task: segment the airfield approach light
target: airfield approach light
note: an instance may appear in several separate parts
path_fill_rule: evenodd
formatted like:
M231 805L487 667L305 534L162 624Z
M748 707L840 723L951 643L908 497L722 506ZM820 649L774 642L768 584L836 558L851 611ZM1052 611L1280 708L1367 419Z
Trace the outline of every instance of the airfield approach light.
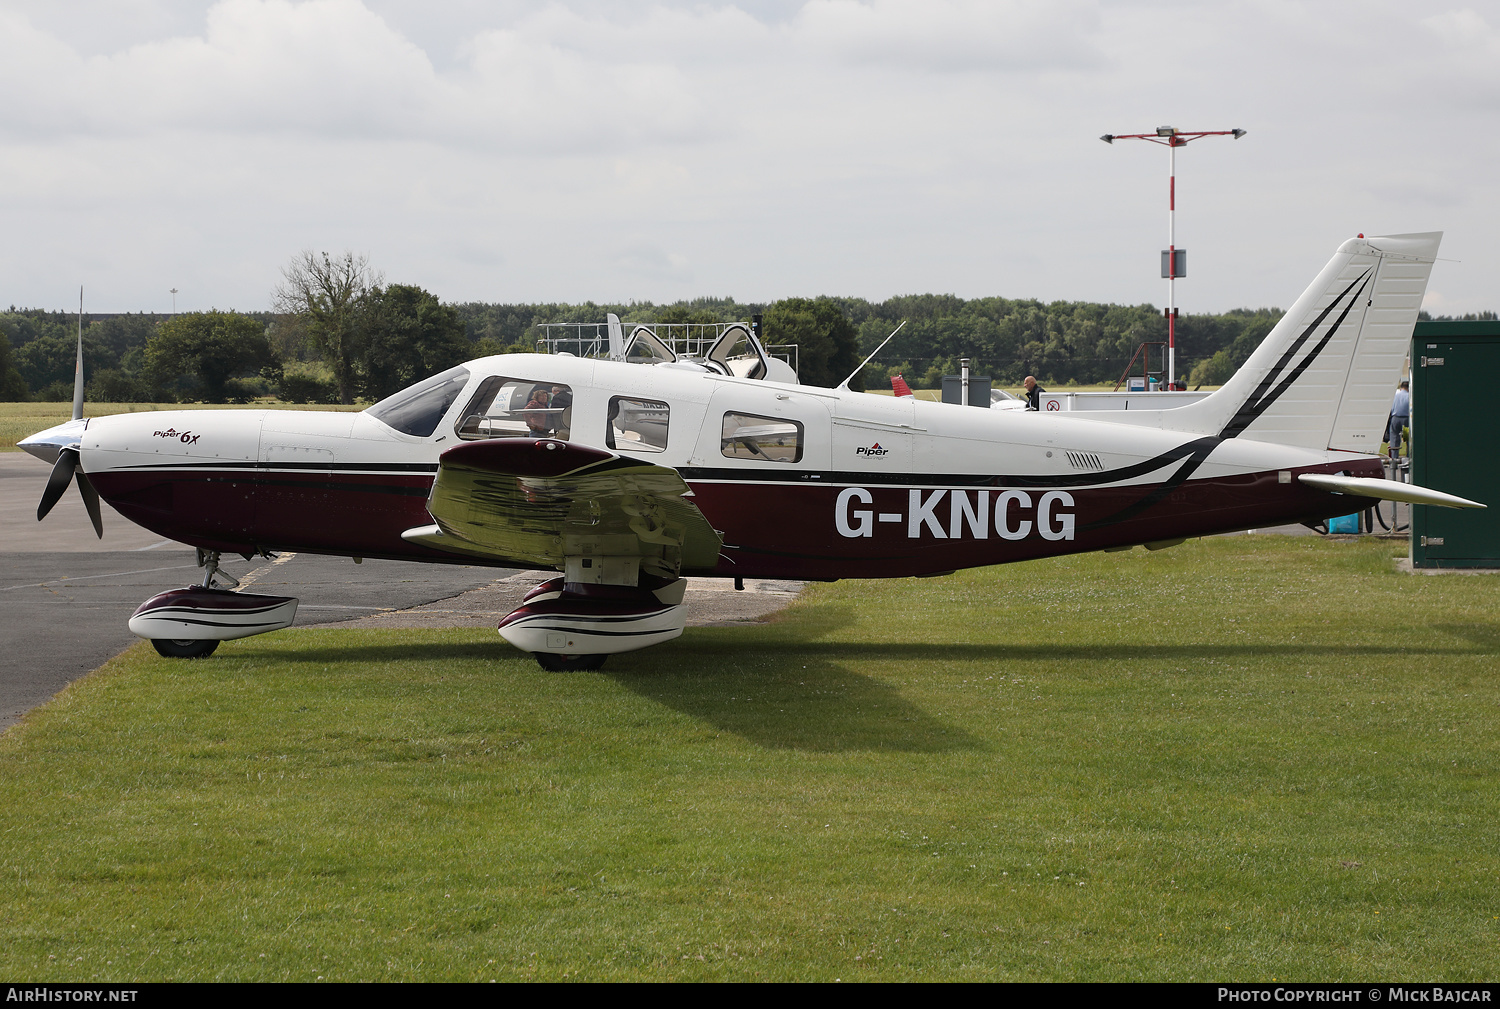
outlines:
M1169 248L1162 251L1163 277L1168 279L1169 290L1167 312L1168 330L1167 389L1172 389L1175 384L1175 331L1178 314L1175 302L1175 280L1186 275L1186 250L1179 250L1175 244L1175 149L1195 140L1209 136L1231 136L1237 140L1248 132L1239 128L1220 131L1183 131L1171 126L1160 126L1152 133L1125 135L1105 134L1100 138L1111 144L1116 139L1140 139L1169 147Z

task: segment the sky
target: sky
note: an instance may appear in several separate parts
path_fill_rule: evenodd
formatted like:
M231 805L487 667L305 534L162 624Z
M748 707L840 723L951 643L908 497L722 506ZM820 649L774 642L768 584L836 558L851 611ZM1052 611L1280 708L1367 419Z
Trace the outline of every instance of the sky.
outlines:
M292 0L0 0L0 305L70 309L82 284L90 311L157 311L178 310L267 308L282 267L300 250L364 253L388 281L420 285L448 302L665 302L707 295L753 301L826 294L880 299L911 293L1166 304L1158 256L1167 243L1167 149L1141 141L1099 142L1100 134L1245 129L1245 138L1206 137L1177 152L1177 245L1190 253L1176 299L1184 312L1289 305L1342 242L1358 233L1447 232L1424 306L1436 315L1500 308L1500 252L1482 238L1500 225L1495 166L1500 165L1500 2L1065 0L782 0L715 2Z

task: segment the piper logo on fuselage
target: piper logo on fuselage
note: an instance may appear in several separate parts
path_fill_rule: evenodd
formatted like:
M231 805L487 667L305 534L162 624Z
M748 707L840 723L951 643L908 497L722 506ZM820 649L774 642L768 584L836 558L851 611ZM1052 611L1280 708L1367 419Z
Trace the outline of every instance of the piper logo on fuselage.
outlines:
M882 457L889 454L889 450L880 446L878 442L869 447L856 447L856 456L875 457Z
M196 443L202 434L195 435L189 431L179 432L172 428L165 430L158 430L153 432L154 437L180 440L184 444L191 445Z
M877 524L905 524L907 539L921 539L925 535L935 539L989 539L992 530L998 538L1017 542L1035 534L1049 541L1074 540L1076 528L1073 495L1064 491L1046 491L1034 499L1032 492L1020 490L991 491L987 490L939 489L933 490L909 489L905 512L883 512L870 507L875 498L869 489L852 487L841 490L836 502L835 521L839 534L847 538L873 538Z

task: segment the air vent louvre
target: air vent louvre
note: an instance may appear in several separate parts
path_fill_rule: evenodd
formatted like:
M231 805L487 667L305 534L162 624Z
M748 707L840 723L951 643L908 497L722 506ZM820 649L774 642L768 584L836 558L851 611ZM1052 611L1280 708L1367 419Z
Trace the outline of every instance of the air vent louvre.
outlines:
M1101 460L1097 454L1084 452L1067 451L1066 455L1070 463L1075 469L1099 471L1105 468Z

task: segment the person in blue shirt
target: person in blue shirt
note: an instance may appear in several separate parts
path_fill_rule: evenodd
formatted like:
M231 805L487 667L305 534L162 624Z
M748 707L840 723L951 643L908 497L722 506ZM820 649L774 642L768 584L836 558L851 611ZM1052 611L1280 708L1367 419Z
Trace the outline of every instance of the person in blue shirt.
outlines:
M1388 423L1388 454L1393 461L1399 458L1403 431L1410 423L1410 399L1409 382L1403 379L1398 385Z

